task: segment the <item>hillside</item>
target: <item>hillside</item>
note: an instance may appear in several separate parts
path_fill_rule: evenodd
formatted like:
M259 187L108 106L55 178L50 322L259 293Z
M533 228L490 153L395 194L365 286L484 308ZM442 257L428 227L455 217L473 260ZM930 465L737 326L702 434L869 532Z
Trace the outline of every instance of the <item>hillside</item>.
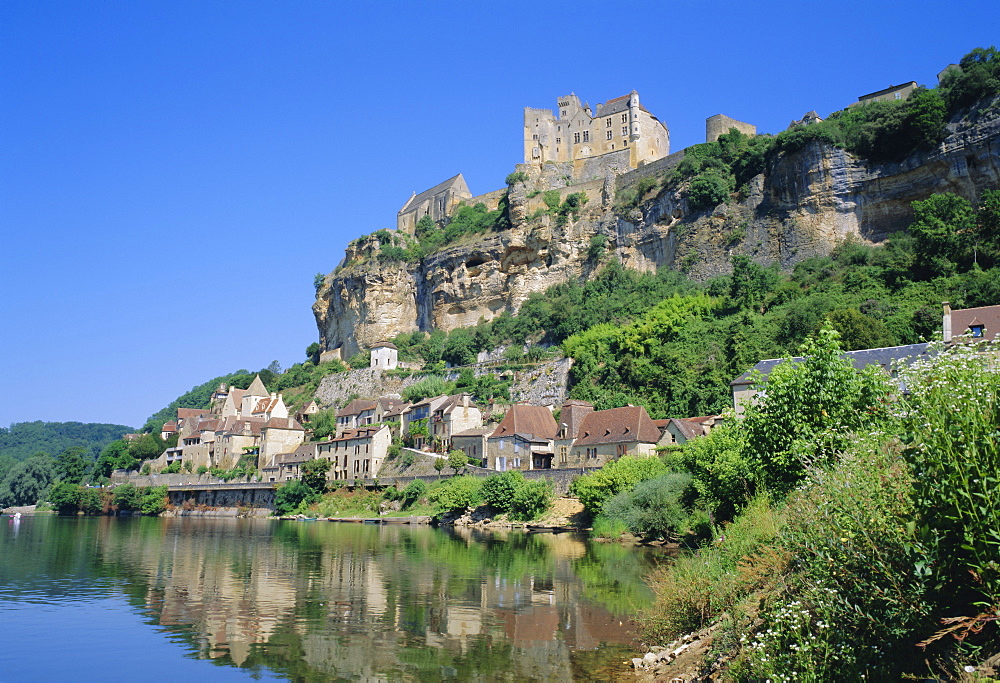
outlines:
M90 459L95 460L103 448L111 442L121 438L125 434L135 430L129 426L97 423L61 422L36 422L13 423L9 428L0 427L0 459L7 455L15 460L23 460L39 452L43 452L54 457L71 447L83 447Z
M380 340L415 331L453 330L519 311L530 296L557 284L592 280L603 256L631 271L648 274L662 268L680 271L700 281L732 272L731 256L744 254L755 263L788 271L809 258L827 256L848 238L866 244L881 244L912 221L911 203L941 192L952 192L973 201L997 185L1000 121L995 82L980 83L971 102L967 83L947 79L937 90L919 90L906 102L874 103L834 113L827 121L794 127L776 136L723 135L718 142L698 145L622 175L577 179L571 164L519 164L497 206L463 207L449 221L417 227L414 236L383 230L352 242L341 265L321 282L313 308L323 350L339 349L344 359Z

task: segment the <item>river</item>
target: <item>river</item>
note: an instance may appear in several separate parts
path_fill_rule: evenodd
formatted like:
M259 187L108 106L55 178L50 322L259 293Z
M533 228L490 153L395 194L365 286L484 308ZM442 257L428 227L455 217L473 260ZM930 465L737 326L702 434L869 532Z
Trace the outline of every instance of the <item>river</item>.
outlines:
M642 578L662 559L655 551L589 542L584 535L444 530L429 527L214 518L63 518L41 514L16 520L0 517L0 681L236 679L351 680L611 680L637 649L629 616L652 598Z

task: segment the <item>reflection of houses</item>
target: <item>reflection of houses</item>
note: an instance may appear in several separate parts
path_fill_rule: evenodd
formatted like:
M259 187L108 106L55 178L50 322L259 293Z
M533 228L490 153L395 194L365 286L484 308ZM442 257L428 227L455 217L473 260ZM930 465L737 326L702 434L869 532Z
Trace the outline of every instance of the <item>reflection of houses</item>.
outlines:
M376 425L346 430L336 438L317 444L317 457L329 460L333 464L327 477L334 480L348 480L372 478L376 476L388 452L392 437L389 427L385 425Z
M610 461L626 456L642 456L654 454L656 445L660 438L660 431L653 422L644 408L640 406L627 406L607 410L590 412L584 418L572 447L574 457L579 459L587 466L600 466Z

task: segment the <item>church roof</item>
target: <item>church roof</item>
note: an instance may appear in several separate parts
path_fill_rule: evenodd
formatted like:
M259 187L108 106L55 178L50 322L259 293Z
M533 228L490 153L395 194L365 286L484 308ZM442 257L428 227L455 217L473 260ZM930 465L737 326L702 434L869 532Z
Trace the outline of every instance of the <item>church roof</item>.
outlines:
M451 189L471 195L463 175L460 173L438 184L433 187L411 197L400 210L399 213L404 213L410 208L418 205L447 190Z
M258 374L246 391L246 395L268 397L269 393L263 383Z

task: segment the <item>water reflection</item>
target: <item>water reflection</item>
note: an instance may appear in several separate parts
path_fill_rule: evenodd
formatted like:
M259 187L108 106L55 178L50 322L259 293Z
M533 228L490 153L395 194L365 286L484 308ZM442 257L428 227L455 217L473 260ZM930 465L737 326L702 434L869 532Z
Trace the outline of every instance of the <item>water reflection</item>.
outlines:
M47 599L118 590L192 656L252 669L265 668L296 679L537 679L571 679L577 652L633 641L626 615L650 598L641 579L656 559L637 550L590 543L572 534L485 533L469 530L442 531L425 527L185 518L158 519L34 519L30 533L4 537L0 555L0 602L37 599L44 585ZM25 572L7 546L33 554L35 572ZM15 574L23 589L11 587Z

